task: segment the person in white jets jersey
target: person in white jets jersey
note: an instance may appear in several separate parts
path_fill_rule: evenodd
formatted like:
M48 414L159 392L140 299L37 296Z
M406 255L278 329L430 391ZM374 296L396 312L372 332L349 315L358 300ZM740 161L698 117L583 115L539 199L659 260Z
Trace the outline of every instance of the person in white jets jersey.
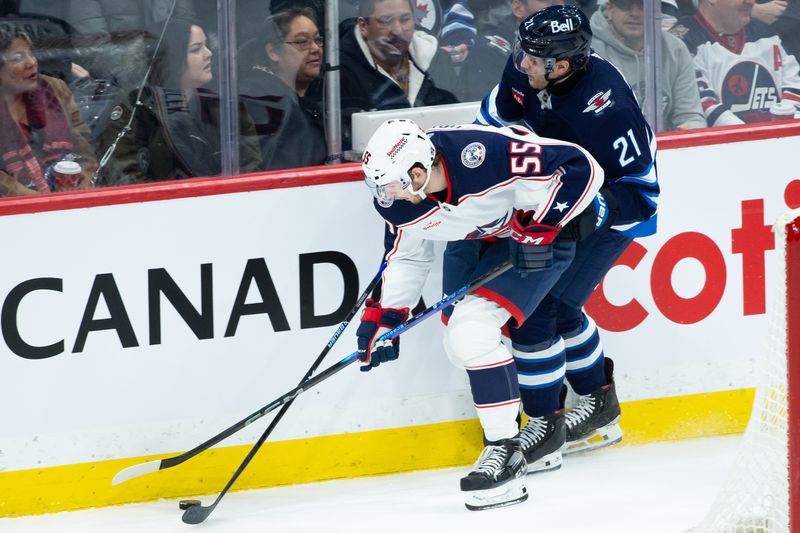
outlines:
M444 336L444 350L454 365L467 371L486 446L472 470L460 481L468 510L479 510L522 502L528 497L523 479L527 468L517 440L520 393L514 359L501 340L501 327L521 325L570 264L575 253L574 230L582 225L599 226L596 210L590 209L604 180L602 168L584 148L568 142L539 137L523 129L474 125L438 127L424 131L410 120L388 120L377 129L367 145L361 162L366 182L374 194L374 206L386 222L386 266L380 301L369 301L357 332L361 370L369 370L398 357L398 340L375 343L375 339L407 319L410 307L417 303L434 259L433 241L481 240L480 250L467 260L475 278L510 260L515 266L466 296L454 309Z

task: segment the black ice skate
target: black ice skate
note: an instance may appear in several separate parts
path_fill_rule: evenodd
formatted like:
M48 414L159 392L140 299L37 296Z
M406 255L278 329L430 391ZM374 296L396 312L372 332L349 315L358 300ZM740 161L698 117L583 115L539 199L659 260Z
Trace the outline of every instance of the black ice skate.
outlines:
M622 438L622 432L618 424L621 413L615 390L615 384L613 378L613 361L606 357L604 361L607 384L587 395L579 397L577 404L566 415L566 444L563 450L564 455L588 451L618 443Z
M524 478L527 469L524 457L515 439L506 439L488 443L479 457L471 472L460 480L460 487L465 496L465 505L467 509L475 511L511 505L525 501L528 496L524 482Z
M564 409L560 409L552 413L539 417L529 417L527 423L518 436L520 446L528 466L528 474L556 470L562 466L562 448L566 441L566 430Z

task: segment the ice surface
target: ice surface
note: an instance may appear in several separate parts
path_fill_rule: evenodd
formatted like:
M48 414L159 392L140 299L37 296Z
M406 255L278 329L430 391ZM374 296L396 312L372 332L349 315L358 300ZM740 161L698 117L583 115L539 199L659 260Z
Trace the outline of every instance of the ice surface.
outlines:
M384 532L411 533L546 533L550 532L611 533L681 533L700 521L715 496L717 488L731 464L741 437L736 436L610 448L567 458L559 471L528 476L529 501L514 506L479 512L466 511L457 484L468 468L445 469L388 476L356 479L229 493L203 525L191 526L181 523L177 500L173 500L30 517L0 519L2 533L165 533L195 531L204 533L309 532L318 533ZM209 505L215 495L200 498Z

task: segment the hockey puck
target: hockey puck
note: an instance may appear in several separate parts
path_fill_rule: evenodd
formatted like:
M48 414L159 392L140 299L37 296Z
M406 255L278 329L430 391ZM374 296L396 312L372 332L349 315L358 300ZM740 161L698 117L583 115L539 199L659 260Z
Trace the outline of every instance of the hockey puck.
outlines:
M191 507L198 506L202 505L200 500L181 500L179 503L179 507L181 510L185 510Z

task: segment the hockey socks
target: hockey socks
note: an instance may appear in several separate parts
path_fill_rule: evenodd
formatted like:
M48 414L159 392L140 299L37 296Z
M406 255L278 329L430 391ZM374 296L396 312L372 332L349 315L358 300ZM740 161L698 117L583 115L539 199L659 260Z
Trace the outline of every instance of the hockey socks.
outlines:
M513 359L509 357L505 360L497 363L466 368L470 382L474 402L486 439L491 440L499 440L509 438L517 434L518 430L516 419L520 402L516 371Z
M566 376L573 390L579 395L585 395L589 394L607 383L605 375L603 362L604 356L603 350L596 325L591 318L584 314L584 319L580 328L564 335L564 343L566 354Z
M561 408L560 394L565 373L565 356L564 341L559 337L554 341L548 341L543 344L528 346L514 342L512 348L518 376L521 397L525 412L530 416L539 416L553 412Z

